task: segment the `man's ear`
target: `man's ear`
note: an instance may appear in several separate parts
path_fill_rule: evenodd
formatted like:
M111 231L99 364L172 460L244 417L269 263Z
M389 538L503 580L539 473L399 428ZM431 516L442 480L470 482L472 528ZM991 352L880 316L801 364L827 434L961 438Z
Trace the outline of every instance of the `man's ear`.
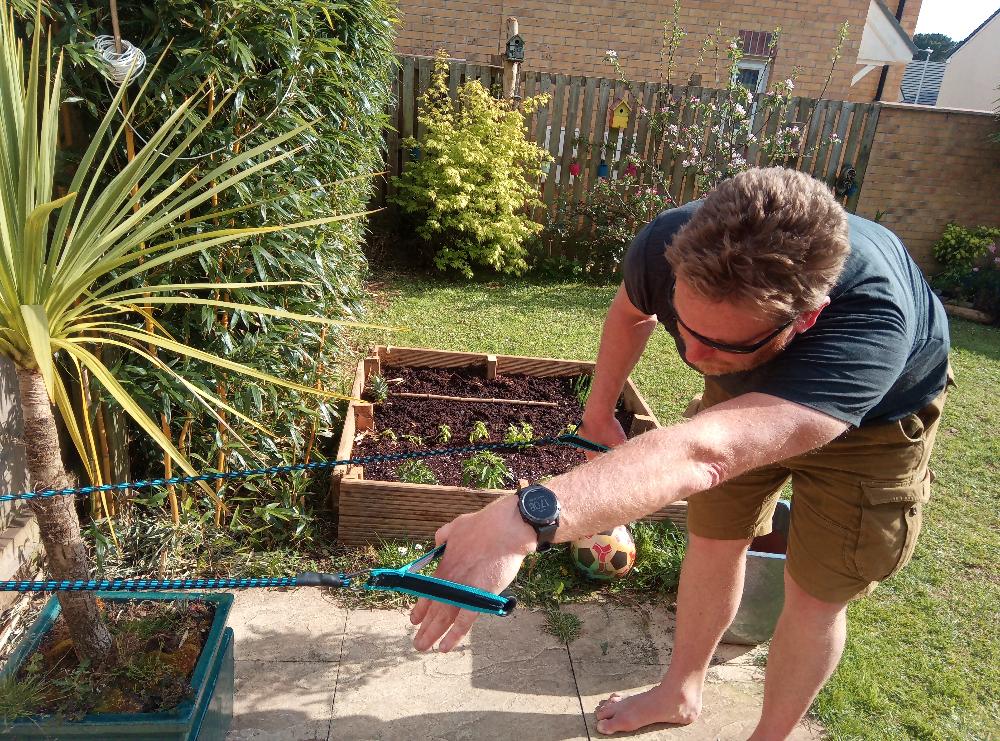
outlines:
M826 295L822 302L816 309L800 314L793 324L794 330L796 334L804 333L814 325L822 312L831 302L830 297Z

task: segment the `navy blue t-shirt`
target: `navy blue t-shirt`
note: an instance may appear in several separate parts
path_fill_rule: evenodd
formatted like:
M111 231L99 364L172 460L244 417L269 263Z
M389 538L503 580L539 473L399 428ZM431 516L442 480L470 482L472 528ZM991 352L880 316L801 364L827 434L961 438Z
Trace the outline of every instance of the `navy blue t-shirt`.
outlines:
M855 426L892 422L923 408L945 388L950 344L945 310L896 235L879 225L851 214L848 218L851 250L838 281L830 293L830 302L811 329L795 336L786 349L774 359L751 371L713 377L729 394L760 392L804 405ZM683 339L679 336L672 301L673 273L664 255L676 234L702 204L698 201L661 213L635 237L623 262L624 284L630 300L641 312L656 316L674 338L683 359Z

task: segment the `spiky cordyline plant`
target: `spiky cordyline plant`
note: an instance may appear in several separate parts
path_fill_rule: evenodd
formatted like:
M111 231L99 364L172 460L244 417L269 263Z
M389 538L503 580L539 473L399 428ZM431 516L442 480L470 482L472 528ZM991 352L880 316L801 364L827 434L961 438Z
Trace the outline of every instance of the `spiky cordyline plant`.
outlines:
M54 187L61 92L62 56L53 61L50 41L43 43L41 15L36 13L28 67L7 0L0 0L0 353L16 365L21 398L28 471L33 489L62 488L71 485L61 457L53 409L56 405L91 480L100 481L99 465L85 404L74 405L63 377L75 378L83 389L91 377L189 475L196 471L116 379L113 370L102 362L102 348L114 347L137 355L211 406L262 428L157 358L157 351L204 360L228 371L309 394L317 391L175 341L158 327L150 307L178 303L206 305L314 322L346 324L265 307L196 297L193 292L284 285L290 282L142 285L157 267L269 231L304 227L360 216L340 215L273 227L235 229L213 227L227 213L190 216L219 193L299 151L287 143L308 129L308 124L158 189L161 180L212 119L192 114L206 98L204 89L173 111L134 158L117 173L108 168L132 109L118 117L125 90L120 91L82 157L66 195L55 198ZM72 496L32 499L52 577L59 579L89 578L88 558ZM59 598L78 655L95 663L113 658L113 643L92 595L62 593ZM207 495L217 497L210 487L202 486Z

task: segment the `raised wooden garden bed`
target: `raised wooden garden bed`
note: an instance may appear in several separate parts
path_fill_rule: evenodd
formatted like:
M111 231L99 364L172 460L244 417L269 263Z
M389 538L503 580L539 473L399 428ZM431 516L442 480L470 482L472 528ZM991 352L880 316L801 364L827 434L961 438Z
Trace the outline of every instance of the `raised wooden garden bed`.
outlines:
M567 424L577 424L582 408L569 391L570 379L593 374L593 362L378 346L358 366L351 395L359 400L368 393L368 378L375 373L390 383L389 397L383 402L353 401L348 409L337 455L338 460L359 456L428 448L469 445L470 419L489 419L493 428L490 442L501 442L502 428L508 420L529 420L536 437L558 434ZM342 545L355 546L386 540L432 540L436 529L463 513L478 510L495 498L514 491L510 489L479 489L453 484L461 469L461 460L454 456L427 460L441 484L406 483L396 480L394 464L342 467L334 471L333 503L339 514L338 538ZM560 473L586 460L581 452L562 446L545 446L503 456L509 459L511 472L521 481ZM631 438L660 425L630 378L623 392L618 417ZM651 515L650 520L672 520L683 527L686 520L686 503L680 502ZM453 439L446 442L430 433L451 421ZM388 433L390 425L379 420L389 420L397 428Z

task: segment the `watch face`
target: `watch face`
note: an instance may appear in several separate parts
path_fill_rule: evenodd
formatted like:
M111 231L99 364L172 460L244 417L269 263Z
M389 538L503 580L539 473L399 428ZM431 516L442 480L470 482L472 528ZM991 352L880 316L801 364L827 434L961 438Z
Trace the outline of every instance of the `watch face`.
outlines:
M522 507L528 517L541 524L546 524L554 521L558 515L558 503L556 498L550 490L540 487L530 487L524 490L522 500Z

